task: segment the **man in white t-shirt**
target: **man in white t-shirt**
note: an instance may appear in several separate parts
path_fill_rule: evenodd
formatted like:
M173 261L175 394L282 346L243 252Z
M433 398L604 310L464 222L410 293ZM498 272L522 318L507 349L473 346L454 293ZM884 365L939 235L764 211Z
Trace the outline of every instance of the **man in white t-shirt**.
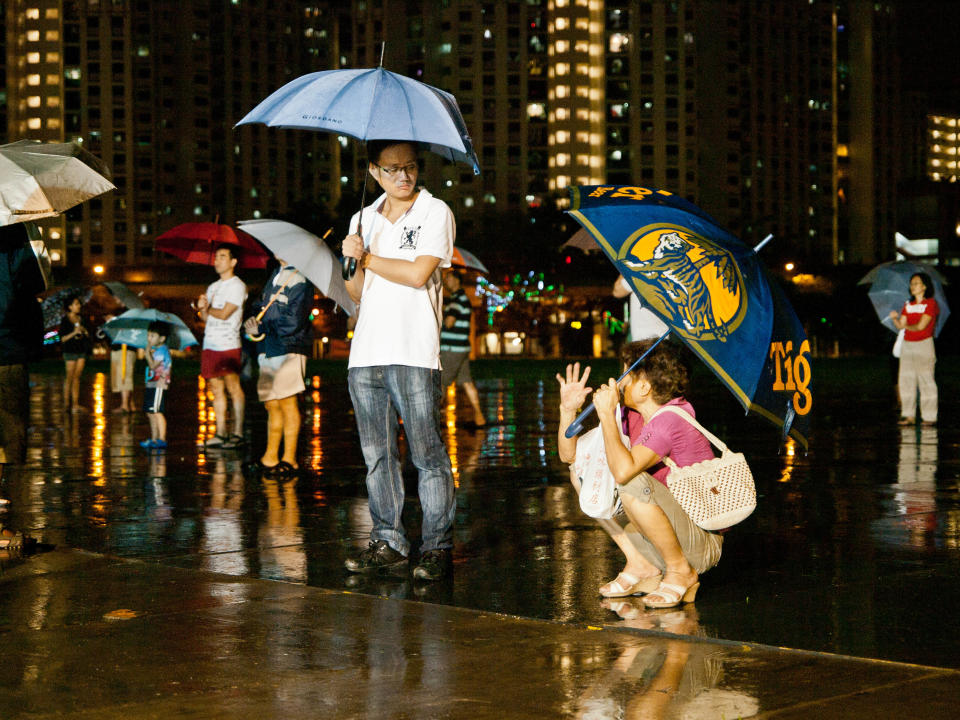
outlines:
M351 220L351 233L343 242L343 256L357 259L357 271L346 287L360 308L349 357L349 387L367 471L369 507L373 524L369 546L344 564L352 573L406 566L410 549L401 520L405 496L397 439L399 414L412 461L419 471L419 494L423 515L420 558L413 572L416 579L437 580L449 572L451 565L452 531L455 507L452 468L441 437L439 336L442 313L441 268L449 267L455 238L455 223L449 207L416 184L418 176L417 149L412 143L396 141L368 142L369 172L385 193L362 211L362 238L357 232L359 213Z
M233 449L242 445L245 398L239 376L242 365L242 353L240 335L243 308L247 295L245 284L235 274L238 248L228 243L217 246L214 257L214 268L219 277L196 302L201 319L206 322L201 357L201 374L207 381L213 393L216 425L216 435L204 444L209 448ZM233 433L227 431L227 393L230 398L233 411Z
M613 286L612 291L613 296L617 298L629 296L629 306L630 340L634 342L654 338L659 338L668 330L668 326L652 311L643 306L638 296L632 290L623 276L619 275Z

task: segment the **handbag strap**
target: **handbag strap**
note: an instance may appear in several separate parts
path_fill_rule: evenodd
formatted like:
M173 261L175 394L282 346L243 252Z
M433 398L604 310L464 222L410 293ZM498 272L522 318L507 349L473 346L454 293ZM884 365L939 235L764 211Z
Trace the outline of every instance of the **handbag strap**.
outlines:
M681 408L674 406L664 405L655 412L651 417L649 422L660 413L664 411L668 411L679 416L684 419L696 428L716 447L723 453L729 452L727 446L718 438L706 429L690 414Z

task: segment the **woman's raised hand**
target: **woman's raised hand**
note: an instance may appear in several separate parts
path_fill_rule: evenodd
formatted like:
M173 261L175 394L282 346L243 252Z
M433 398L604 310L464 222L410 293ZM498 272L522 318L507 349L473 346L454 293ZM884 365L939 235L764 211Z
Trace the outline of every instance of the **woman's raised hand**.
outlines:
M560 409L570 412L576 413L583 404L587 396L592 392L592 388L585 386L592 369L587 365L581 377L580 372L580 364L577 362L566 366L566 376L562 377L559 373L555 376L560 385Z

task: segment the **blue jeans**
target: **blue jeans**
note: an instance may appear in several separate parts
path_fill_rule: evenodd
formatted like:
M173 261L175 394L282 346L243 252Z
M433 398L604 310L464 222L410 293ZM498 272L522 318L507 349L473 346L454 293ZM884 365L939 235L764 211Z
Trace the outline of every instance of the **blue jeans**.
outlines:
M401 417L411 458L419 473L418 492L423 515L421 551L452 547L452 529L455 511L454 484L449 458L441 438L440 371L417 367L389 365L351 368L348 375L348 384L357 422L361 446L367 469L366 483L373 526L371 540L386 540L392 548L405 555L409 554L410 544L405 535L401 518L404 500L404 487L397 440L398 428L397 416Z

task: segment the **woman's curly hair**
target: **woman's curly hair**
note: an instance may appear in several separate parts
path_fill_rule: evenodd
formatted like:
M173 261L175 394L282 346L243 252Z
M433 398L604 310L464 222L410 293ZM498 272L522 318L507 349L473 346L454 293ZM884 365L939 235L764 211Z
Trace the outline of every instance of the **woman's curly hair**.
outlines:
M630 375L637 377L642 374L651 385L653 400L659 404L664 404L675 398L684 395L690 379L690 367L677 346L667 342L660 342ZM629 367L655 343L656 338L628 343L622 347L620 355L624 366Z

